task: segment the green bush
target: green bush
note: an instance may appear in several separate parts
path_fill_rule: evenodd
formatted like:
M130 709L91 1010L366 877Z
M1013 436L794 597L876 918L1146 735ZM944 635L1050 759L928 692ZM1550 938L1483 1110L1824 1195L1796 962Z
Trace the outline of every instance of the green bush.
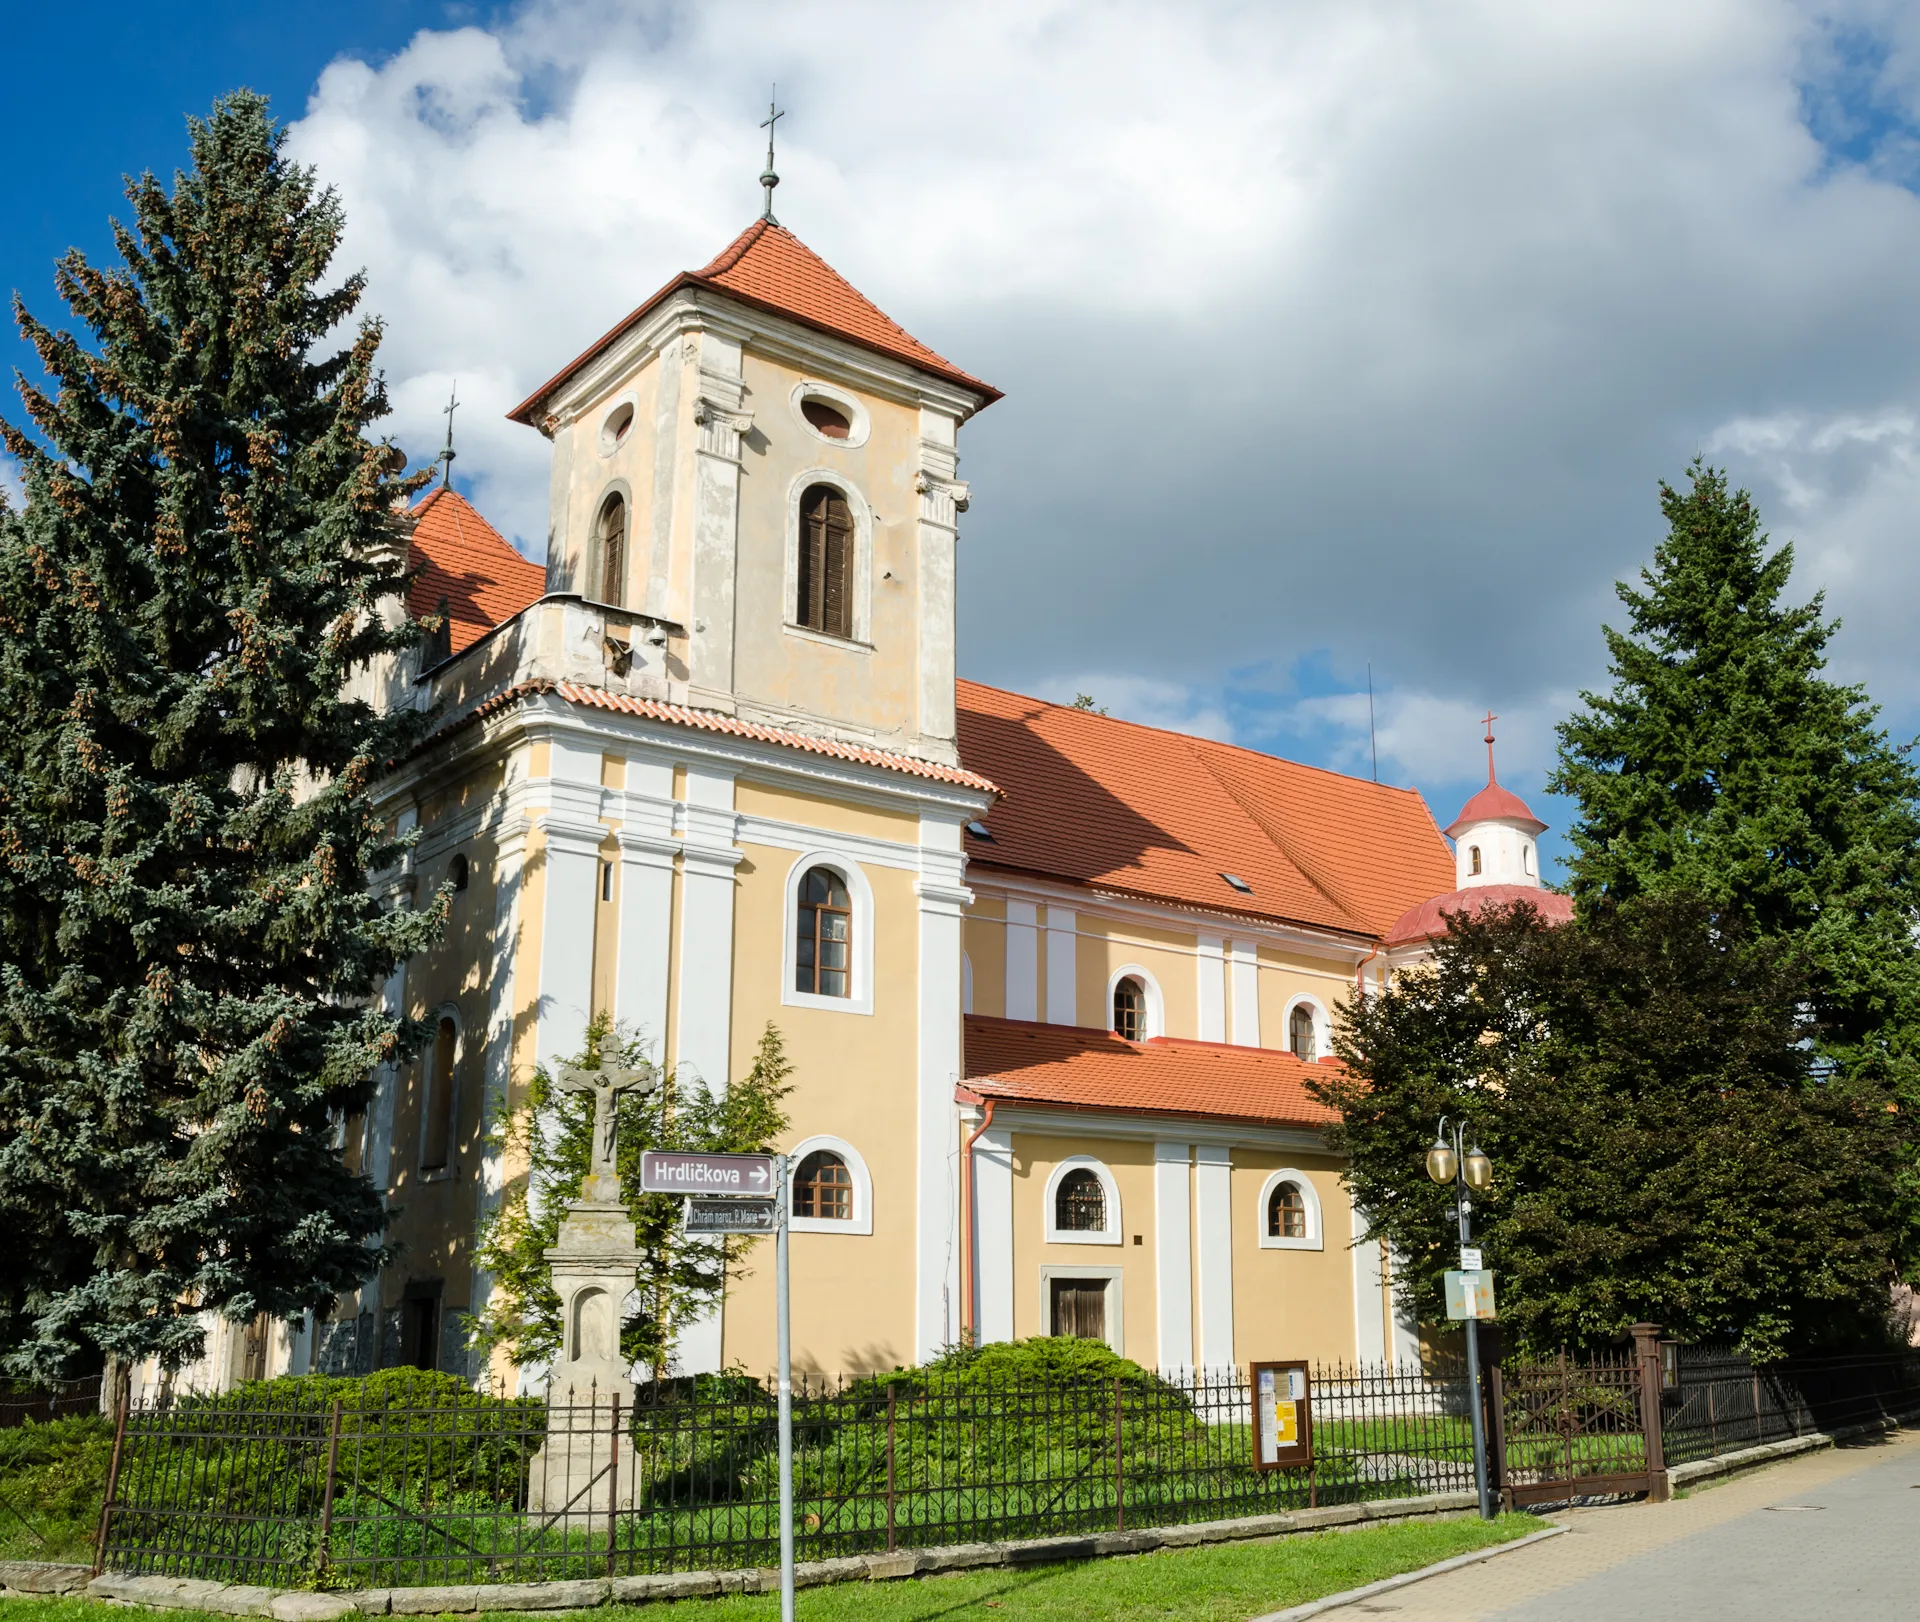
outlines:
M67 1559L86 1553L96 1528L112 1453L112 1427L96 1414L23 1424L0 1431L0 1559Z

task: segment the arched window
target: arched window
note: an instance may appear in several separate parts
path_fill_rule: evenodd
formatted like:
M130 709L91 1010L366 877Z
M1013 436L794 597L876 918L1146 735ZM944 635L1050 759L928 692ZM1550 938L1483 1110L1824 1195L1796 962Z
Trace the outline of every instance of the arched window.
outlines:
M457 1029L452 1018L443 1017L438 1022L433 1043L428 1055L427 1084L420 1164L424 1172L445 1171L449 1165L452 1131L454 1080L453 1073L457 1047Z
M795 622L803 627L838 637L852 636L852 573L856 531L846 496L839 490L825 484L810 486L801 497Z
M1469 847L1469 871L1471 875L1481 875L1483 870L1481 849L1476 845Z
M1291 1182L1280 1182L1272 1189L1267 1206L1267 1235L1272 1238L1306 1240L1309 1236L1307 1205L1299 1185Z
M1130 975L1118 981L1114 988L1112 1013L1113 1029L1122 1039L1132 1042L1142 1041L1146 1033L1145 1009L1146 1005L1145 989L1139 980Z
M798 1217L851 1222L854 1216L854 1184L850 1170L841 1155L820 1149L804 1156L794 1177L792 1212Z
M467 891L470 881L470 865L465 853L456 853L449 863L448 876L456 893Z
M599 555L600 601L619 607L624 601L625 559L627 528L627 509L625 501L616 494L609 499L602 511L596 536Z
M1060 1179L1055 1196L1055 1227L1066 1232L1104 1232L1107 1226L1105 1193L1100 1178L1091 1169L1075 1168Z
M1528 844L1523 844L1523 872L1529 875L1533 873L1532 862L1532 847Z
M848 997L851 993L850 975L851 933L851 902L843 877L828 867L812 867L801 880L797 921L795 990L822 996Z
M1289 1017L1288 1041L1291 1052L1305 1062L1314 1062L1316 1058L1316 1039L1314 1013L1311 1007L1303 1003L1295 1006Z

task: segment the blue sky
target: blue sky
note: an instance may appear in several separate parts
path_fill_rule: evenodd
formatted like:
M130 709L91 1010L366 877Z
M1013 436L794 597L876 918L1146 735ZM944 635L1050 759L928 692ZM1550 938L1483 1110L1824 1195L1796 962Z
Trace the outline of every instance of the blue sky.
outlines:
M1008 392L962 439L975 497L961 544L964 673L1061 698L1089 690L1117 712L1367 773L1366 676L1373 669L1382 778L1419 785L1443 824L1480 779L1480 712L1500 712L1502 776L1561 824L1541 790L1557 718L1606 673L1598 626L1659 535L1655 485L1704 451L1753 487L1776 537L1797 545L1796 593L1822 591L1844 620L1835 672L1867 683L1901 737L1920 729L1920 649L1909 629L1920 580L1920 305L1910 291L1920 246L1920 21L1889 3L1488 4L1444 11L1407 0L1260 8L1056 0L964 7L526 0L504 7L342 0L324 8L162 4L95 10L6 5L14 71L0 119L14 162L0 207L0 279L56 321L50 263L69 244L102 253L124 172L182 160L185 116L242 83L264 91L349 207L348 262L368 266L404 446L430 457L452 379L464 398L460 482L506 532L538 548L545 446L502 420L505 406L674 271L703 261L753 215L766 82L783 85L782 218L913 332Z

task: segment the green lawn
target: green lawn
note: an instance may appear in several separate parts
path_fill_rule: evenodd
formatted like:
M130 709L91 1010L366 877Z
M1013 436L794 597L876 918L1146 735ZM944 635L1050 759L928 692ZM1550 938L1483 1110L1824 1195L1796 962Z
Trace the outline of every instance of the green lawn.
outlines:
M1546 1523L1517 1514L1490 1524L1471 1519L1391 1526L1058 1565L1017 1572L995 1571L875 1584L848 1584L802 1591L796 1608L804 1622L933 1622L972 1616L1063 1622L1235 1622L1538 1531ZM764 1622L778 1613L777 1595L762 1595L575 1613L570 1622ZM106 1608L92 1602L61 1599L0 1601L0 1622L109 1622ZM200 1613L150 1612L171 1622L200 1622Z

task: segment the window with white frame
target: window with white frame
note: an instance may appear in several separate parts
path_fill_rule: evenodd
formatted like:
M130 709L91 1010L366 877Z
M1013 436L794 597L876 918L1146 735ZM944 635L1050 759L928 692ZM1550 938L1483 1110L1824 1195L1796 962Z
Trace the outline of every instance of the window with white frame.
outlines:
M1047 1243L1120 1245L1123 1227L1118 1188L1108 1167L1089 1156L1071 1156L1055 1167L1044 1189L1044 1224Z
M1139 1042L1164 1034L1163 999L1158 983L1150 972L1139 964L1129 963L1117 967L1110 977L1107 995L1111 1029L1124 1040Z
M1261 1249L1319 1250L1323 1248L1321 1213L1318 1195L1311 1179L1303 1171L1287 1167L1271 1173L1261 1185L1256 1219Z
M837 852L812 852L799 855L788 875L782 998L786 1005L865 1014L872 1013L874 943L872 891L858 863Z
M789 1215L793 1232L871 1235L873 1219L871 1181L864 1159L850 1143L831 1136L814 1136L802 1141L789 1152Z

